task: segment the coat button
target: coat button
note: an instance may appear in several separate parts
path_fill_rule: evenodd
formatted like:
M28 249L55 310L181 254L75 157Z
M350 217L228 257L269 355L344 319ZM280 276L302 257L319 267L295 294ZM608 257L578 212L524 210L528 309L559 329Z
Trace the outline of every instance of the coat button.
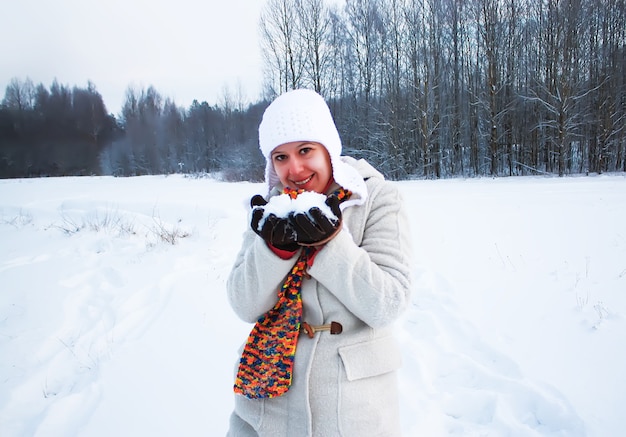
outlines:
M332 323L331 321L330 331L331 335L335 335L340 334L342 333L343 329L342 325L338 322L333 321Z

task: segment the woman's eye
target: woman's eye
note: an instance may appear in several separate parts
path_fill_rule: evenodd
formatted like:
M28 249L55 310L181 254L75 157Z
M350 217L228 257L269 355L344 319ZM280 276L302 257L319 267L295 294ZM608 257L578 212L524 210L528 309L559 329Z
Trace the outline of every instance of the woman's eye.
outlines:
M302 155L304 155L310 152L313 149L310 147L305 147L301 149L300 149L299 153Z
M275 155L274 158L274 160L279 162L285 160L286 158L286 156L284 155Z

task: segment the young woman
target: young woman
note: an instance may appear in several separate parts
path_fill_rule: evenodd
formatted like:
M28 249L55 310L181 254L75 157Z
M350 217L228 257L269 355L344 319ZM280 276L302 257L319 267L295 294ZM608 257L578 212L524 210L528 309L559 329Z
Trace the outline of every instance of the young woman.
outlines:
M246 322L256 323L242 351L235 380L235 408L230 420L229 436L321 436L401 436L396 373L401 364L401 353L393 337L392 325L408 304L410 291L410 256L408 226L398 190L367 162L341 156L341 141L329 109L322 97L311 90L294 90L277 97L266 110L259 128L260 148L266 159L267 197L255 196L252 200L251 224L227 282L228 299L235 313ZM288 195L294 204L308 192L320 193L299 204L306 209L282 214L272 204Z

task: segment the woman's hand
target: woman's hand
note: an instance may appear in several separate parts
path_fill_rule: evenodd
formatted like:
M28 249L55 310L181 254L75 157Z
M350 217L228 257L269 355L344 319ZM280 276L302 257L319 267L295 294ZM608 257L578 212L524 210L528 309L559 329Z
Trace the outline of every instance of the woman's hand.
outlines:
M312 207L305 213L292 213L289 217L289 221L296 234L296 240L299 245L306 246L316 246L324 244L334 237L341 227L341 223L342 215L339 206L339 201L336 196L330 195L325 202L330 209L333 215L327 215L318 207Z
M251 226L252 230L270 245L278 249L289 251L296 251L299 247L297 240L297 233L288 218L284 218L278 217L274 214L270 214L264 219L264 207L267 203L263 197L259 195L255 195L251 200L252 211Z

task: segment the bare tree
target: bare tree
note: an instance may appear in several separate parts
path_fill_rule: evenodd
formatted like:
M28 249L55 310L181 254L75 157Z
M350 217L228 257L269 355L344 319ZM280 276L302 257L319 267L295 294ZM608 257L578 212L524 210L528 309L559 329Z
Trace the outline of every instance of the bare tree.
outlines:
M368 106L374 94L378 91L376 87L377 83L378 63L383 53L380 53L379 30L382 24L379 12L379 0L346 0L347 30L351 46L355 54L356 70L358 74L358 89Z
M324 95L328 87L328 75L327 71L332 57L332 48L329 44L330 33L331 29L331 19L328 9L325 5L323 0L298 0L298 7L300 30L305 50L305 60L306 67L303 72L306 80L312 87L315 91Z
M291 89L295 89L301 86L306 62L305 57L306 46L303 39L300 18L298 11L298 3L291 0L268 0L262 12L260 21L261 41L262 50L266 64L268 95L272 96Z
M35 88L32 81L28 78L21 80L17 78L12 78L6 88L4 98L2 103L6 108L16 110L20 112L33 109L35 101Z
M407 171L414 174L423 172L426 167L426 152L427 136L425 136L422 121L424 116L423 103L425 99L424 78L424 70L427 62L424 57L425 49L426 26L424 19L424 3L420 0L406 0L403 9L404 20L406 24L405 47L407 62L407 81L406 90L408 102L407 115L409 119L409 128L411 143L409 147L407 158L410 167Z
M75 86L72 93L72 105L74 112L74 117L77 129L87 137L92 145L97 149L100 147L100 137L107 127L108 121L108 116L104 102L94 83L89 81L87 89L81 89Z
M580 102L587 93L586 79L581 67L583 57L581 41L584 27L581 20L584 15L579 1L548 0L545 4L545 9L539 9L540 23L540 39L546 54L543 58L543 67L536 75L536 83L530 89L533 96L530 100L540 105L540 116L533 129L538 129L545 137L546 148L544 158L547 171L557 171L560 177L571 170L572 143L579 135L583 120Z

